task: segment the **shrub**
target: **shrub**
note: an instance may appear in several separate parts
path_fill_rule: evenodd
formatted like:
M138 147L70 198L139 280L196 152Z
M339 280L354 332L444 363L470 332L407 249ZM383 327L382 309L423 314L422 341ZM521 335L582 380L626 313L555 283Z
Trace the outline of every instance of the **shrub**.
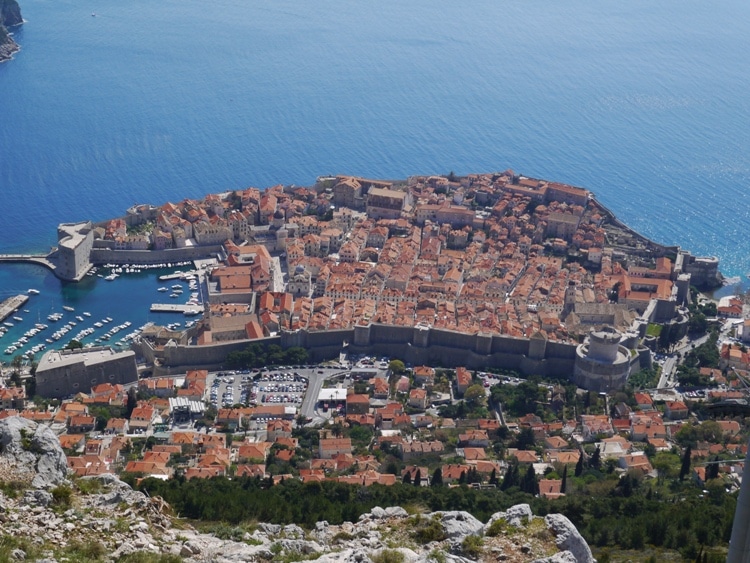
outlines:
M245 532L240 526L233 527L225 523L220 523L208 528L207 532L215 536L220 539L225 540L242 541L245 533Z
M79 562L101 562L108 552L104 545L97 541L93 540L84 542L75 540L68 544L63 551L64 556L71 560Z
M72 489L67 485L60 485L52 489L51 493L53 497L53 506L57 507L64 510L70 507L72 498Z
M385 549L375 555L371 556L372 562L375 563L403 563L405 559L404 554L396 550L389 549Z
M333 538L334 543L335 542L347 542L351 541L355 538L352 534L345 532L341 531L343 532L338 532Z
M442 541L446 539L446 536L441 523L438 520L432 519L422 520L418 522L416 531L412 535L413 538L420 543L425 544L435 541Z
M465 537L461 544L462 552L468 557L476 559L481 555L483 546L483 541L481 537L477 535L470 535Z
M139 551L124 556L118 559L116 563L181 563L183 559L179 556L170 554L159 554L143 551Z
M8 535L3 535L0 539L0 561L12 561L11 553L16 549L21 549L26 553L26 557L31 560L35 559L41 555L38 547L31 543L31 542L28 538Z
M494 537L499 535L509 528L506 519L500 518L494 521L487 530L486 535L490 537Z
M81 493L85 494L85 495L101 493L104 488L102 482L97 479L80 479L76 481L77 487Z
M2 481L0 484L0 490L7 496L11 498L17 498L20 492L26 489L28 487L25 483L18 481Z

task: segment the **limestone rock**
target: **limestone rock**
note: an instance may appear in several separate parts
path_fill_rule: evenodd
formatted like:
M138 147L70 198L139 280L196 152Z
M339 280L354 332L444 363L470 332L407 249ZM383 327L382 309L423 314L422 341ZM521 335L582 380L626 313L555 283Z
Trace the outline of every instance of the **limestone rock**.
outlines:
M448 539L452 539L461 540L469 535L476 534L483 534L484 525L472 515L464 511L451 511L441 513L440 519L445 533ZM437 513L431 516L437 516Z
M13 472L15 480L30 481L34 488L50 488L65 482L68 473L67 459L54 432L49 427L15 416L0 420L0 462L6 472Z
M534 517L529 504L519 504L511 507L505 512L505 518L510 525L517 527L523 526Z
M282 531L284 536L288 538L301 539L305 538L305 531L297 525L291 524L284 527Z
M383 508L376 506L367 514L363 514L360 518L360 520L364 519L368 517L374 519L381 519L386 517L386 512Z
M385 509L386 517L404 518L408 517L408 513L404 508L400 507L388 507Z
M536 560L531 563L578 563L574 555L569 551L562 551L552 556Z
M27 490L23 498L24 503L34 506L43 507L48 507L52 503L53 499L52 494L46 491L42 490Z
M563 551L568 551L574 556L576 563L596 563L589 547L585 540L580 534L576 528L568 518L561 514L550 514L545 517L545 522L550 531L554 534L557 546Z
M347 549L340 551L326 554L315 560L320 563L371 563L372 560L366 551L361 549Z
M259 523L259 529L263 532L269 535L278 535L281 531L281 526L267 523Z

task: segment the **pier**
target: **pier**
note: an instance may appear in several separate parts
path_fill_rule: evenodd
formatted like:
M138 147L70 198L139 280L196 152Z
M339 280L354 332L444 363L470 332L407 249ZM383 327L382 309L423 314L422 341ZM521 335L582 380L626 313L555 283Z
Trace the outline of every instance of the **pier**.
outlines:
M29 298L27 295L20 294L5 300L0 304L0 322L2 322L26 303Z
M179 304L175 304L153 303L150 308L150 312L162 312L181 313L188 316L193 315L197 315L203 312L203 307L199 305Z
M0 254L0 262L19 263L31 263L45 267L54 272L55 272L56 268L54 264L50 259L54 252L47 255L21 254Z

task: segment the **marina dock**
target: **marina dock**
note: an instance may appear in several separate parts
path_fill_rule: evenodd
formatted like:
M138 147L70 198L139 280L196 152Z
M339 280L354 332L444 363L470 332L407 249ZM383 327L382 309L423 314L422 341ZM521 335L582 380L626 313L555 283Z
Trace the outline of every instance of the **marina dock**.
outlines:
M150 308L150 312L162 312L181 313L188 316L193 315L197 315L203 312L203 307L199 305L181 304L175 304L153 303Z
M7 318L13 313L23 306L29 299L28 295L20 294L13 297L11 297L3 301L0 305L0 322L4 321Z

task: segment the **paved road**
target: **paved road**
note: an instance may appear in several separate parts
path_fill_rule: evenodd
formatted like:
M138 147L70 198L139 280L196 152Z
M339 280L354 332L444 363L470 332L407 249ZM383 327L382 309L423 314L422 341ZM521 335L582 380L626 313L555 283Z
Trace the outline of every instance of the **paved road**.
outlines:
M281 261L279 257L272 257L272 267L274 271L272 274L272 291L277 292L283 292L285 288L284 278L284 274L282 268Z
M708 334L693 340L688 340L686 344L674 350L674 353L667 357L663 366L659 382L657 388L661 389L673 387L677 386L677 381L674 376L678 362L678 356L682 356L690 350L703 344L708 341L709 336Z
M300 414L307 419L313 419L313 424L317 424L326 420L322 417L317 415L315 408L319 394L325 380L340 374L349 372L340 368L321 368L323 367L310 370L301 370L300 374L309 377L308 388L300 408Z

